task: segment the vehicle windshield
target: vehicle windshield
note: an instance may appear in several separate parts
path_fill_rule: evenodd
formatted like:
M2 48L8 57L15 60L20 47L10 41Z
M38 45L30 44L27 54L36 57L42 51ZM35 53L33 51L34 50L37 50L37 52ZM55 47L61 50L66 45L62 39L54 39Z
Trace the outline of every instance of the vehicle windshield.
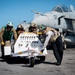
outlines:
M59 5L55 7L51 10L53 11L62 12L69 12L71 10L69 9L68 8L66 5Z

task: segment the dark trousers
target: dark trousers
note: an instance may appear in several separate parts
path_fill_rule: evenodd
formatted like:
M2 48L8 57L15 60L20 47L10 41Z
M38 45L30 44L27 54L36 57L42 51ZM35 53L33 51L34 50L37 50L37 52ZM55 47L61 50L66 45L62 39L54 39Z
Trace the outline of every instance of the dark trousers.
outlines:
M4 55L4 45L1 44L1 50L2 56L1 56L3 59Z
M61 63L62 62L63 54L63 47L62 38L63 37L59 36L56 41L51 43L51 44L55 58L56 58L57 62Z

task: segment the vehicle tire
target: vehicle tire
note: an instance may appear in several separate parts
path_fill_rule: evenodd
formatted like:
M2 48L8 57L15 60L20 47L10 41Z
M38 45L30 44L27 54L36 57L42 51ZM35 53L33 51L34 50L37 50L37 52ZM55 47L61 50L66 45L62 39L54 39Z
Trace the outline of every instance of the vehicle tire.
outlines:
M43 56L40 56L40 61L45 61L45 58L47 57Z
M34 67L35 62L34 57L31 57L29 60L30 67Z

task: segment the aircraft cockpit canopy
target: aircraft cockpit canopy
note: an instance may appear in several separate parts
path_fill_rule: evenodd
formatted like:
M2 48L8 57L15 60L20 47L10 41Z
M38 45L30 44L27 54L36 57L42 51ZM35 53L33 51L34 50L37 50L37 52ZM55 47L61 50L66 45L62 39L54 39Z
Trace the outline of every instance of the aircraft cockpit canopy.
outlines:
M52 9L52 11L56 11L61 13L64 12L69 12L70 11L66 5L59 5L57 6Z

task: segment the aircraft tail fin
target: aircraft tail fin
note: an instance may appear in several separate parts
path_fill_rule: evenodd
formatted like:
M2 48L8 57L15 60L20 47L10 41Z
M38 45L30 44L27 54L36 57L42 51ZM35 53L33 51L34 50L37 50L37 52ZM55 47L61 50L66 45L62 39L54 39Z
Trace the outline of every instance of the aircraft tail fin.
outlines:
M73 13L75 11L73 6L71 5L70 4L70 8Z

